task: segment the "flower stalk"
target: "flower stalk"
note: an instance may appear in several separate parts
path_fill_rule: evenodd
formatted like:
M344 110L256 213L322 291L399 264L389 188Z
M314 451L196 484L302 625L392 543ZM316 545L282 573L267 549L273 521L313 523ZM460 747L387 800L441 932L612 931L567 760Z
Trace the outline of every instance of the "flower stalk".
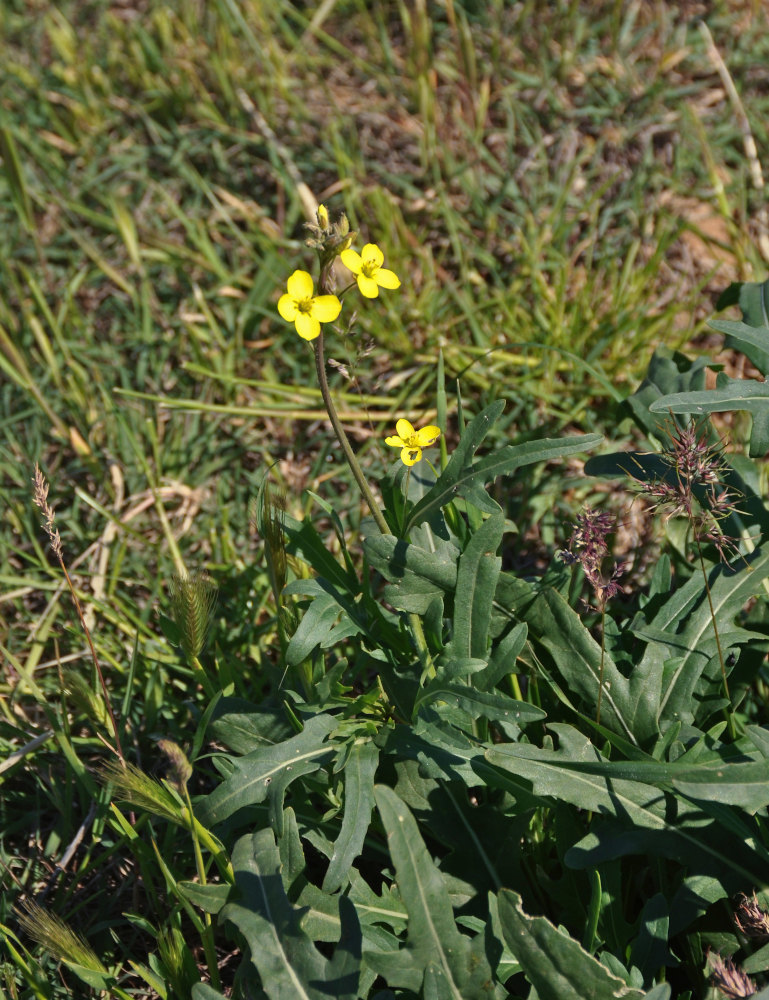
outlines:
M323 401L335 434L362 495L378 527L383 534L392 534L390 529L365 477L336 410L327 380L324 347L324 334L321 326L318 336L314 338L316 373ZM408 616L424 677L434 677L436 673L419 616L410 612ZM320 297L329 296L333 293L334 284L333 271L333 259L323 261L323 251L320 250L322 262L319 284ZM319 225L323 221L319 211Z
M73 582L69 574L64 557L63 548L59 532L55 525L55 514L48 501L49 486L39 467L36 463L33 480L34 486L33 501L43 514L44 518L43 528L48 536L52 550L58 561L73 601L77 615L85 635L98 681L108 713L114 741L113 749L121 764L125 764L118 723L96 650Z
M316 370L322 397L331 423L358 486L380 531L384 534L392 534L363 473L335 408L326 377L324 350L324 337L322 330L315 341L315 352ZM436 673L419 616L412 612L408 616L424 677L433 678Z
M619 589L618 579L622 572L622 563L614 563L607 572L605 565L608 555L608 536L615 524L611 514L586 507L576 518L576 523L569 541L569 548L560 553L561 560L571 565L579 563L593 589L601 619L601 643L596 714L596 726L600 723L604 686L606 605L608 600L615 596Z
M351 471L375 521L383 534L389 534L390 530L362 471L336 410L330 391L327 380L324 350L324 336L322 330L315 341L315 353L316 371L322 398L335 434L342 448Z

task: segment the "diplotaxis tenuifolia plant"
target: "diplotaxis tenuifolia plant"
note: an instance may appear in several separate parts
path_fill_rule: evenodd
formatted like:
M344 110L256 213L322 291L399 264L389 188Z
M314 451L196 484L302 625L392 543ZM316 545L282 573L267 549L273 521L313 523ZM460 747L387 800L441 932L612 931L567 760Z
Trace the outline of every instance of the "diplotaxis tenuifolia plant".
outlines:
M688 5L596 2L297 3L293 0L116 4L63 0L55 4L0 3L4 59L0 159L0 494L0 991L12 998L302 998L575 997L716 1000L716 990L762 991L768 979L760 928L766 910L767 536L767 359L765 75L769 52L765 5L751 0ZM688 516L651 515L627 473L649 485L669 480L662 420L687 428L691 415L713 443L723 436L723 484L738 501L698 556ZM581 569L557 559L585 509L617 515L597 587L623 562L619 591L604 603ZM329 395L389 534L377 522L331 428L315 368L316 332L324 338ZM44 473L78 610L29 483L36 463ZM736 276L752 282L728 289L706 341L701 326L716 293Z
M335 510L319 504L334 525L343 561L330 558L314 518L283 517L287 554L311 569L286 584L281 600L296 599L301 613L284 647L286 669L304 665L302 691L288 690L294 728L282 743L263 746L260 739L285 716L281 705L252 707L248 719L254 735L244 747L238 734L244 706L220 700L210 729L226 748L223 780L199 805L202 821L236 838L232 850L235 886L218 916L243 947L242 975L275 997L292 982L330 981L341 966L350 971L342 996L426 995L440 983L438 995L465 997L559 995L554 966L576 996L671 996L659 969L682 964L672 939L645 953L649 924L662 900L676 913L691 878L717 877L716 899L738 890L758 862L725 825L711 831L717 843L698 846L694 832L725 779L733 783L737 813L769 799L741 784L763 768L760 744L740 746L742 764L713 728L706 754L698 727L717 710L707 635L715 614L727 623L769 572L769 560L758 554L736 572L715 566L701 583L689 576L676 586L668 559L661 558L634 618L607 609L617 593L619 565L606 570L608 514L594 510L578 516L570 547L593 586L603 620L600 646L566 600L556 567L540 581L503 569L502 553L513 526L486 486L499 476L513 477L524 466L597 447L597 435L498 444L480 458L476 453L502 414L503 403L493 402L465 424L438 470L420 460L446 427L446 413L420 430L405 416L385 440L401 457L373 490L339 423L325 376L321 308L338 317L350 283L331 307L333 258L345 240L320 210L316 238L321 236L319 296L309 273L278 309L294 324L299 310L319 321L314 343L316 370L329 417L373 518L362 529L363 564L349 552ZM618 891L627 870L641 873L645 853L667 858L672 853L687 864L667 863L671 887L631 921ZM561 885L543 888L536 872L563 847L550 823L558 815L573 825ZM273 984L275 919L267 914L280 911L298 949ZM279 863L289 844L313 844L314 855L301 851L290 871ZM702 951L685 972L704 982L709 973ZM243 895L254 877L269 904ZM373 282L384 258L367 246L372 272ZM320 933L320 913L332 915L335 931ZM332 826L320 830L309 817L320 812ZM644 846L641 855L625 837L631 830ZM438 399L446 398L439 367Z
M382 431L379 455L353 449L328 381L324 347L351 294L371 310L400 285L375 243L354 251L355 233L320 206L311 236L319 271L293 270L276 312L310 348L321 399L359 492L344 499L369 511L354 537L345 528L342 509L313 492L302 520L264 474L251 510L266 568L265 607L272 605L249 697L237 688L244 665L225 650L228 608L222 587L214 626L214 583L206 574L177 578L165 629L198 688L198 712L189 749L164 738L157 745L172 765L162 782L117 759L98 770L114 823L148 873L158 865L174 909L151 961L133 970L161 995L178 989L199 1000L233 997L449 998L558 997L667 1000L712 982L750 984L769 966L743 929L759 919L767 900L762 881L769 850L767 744L757 681L766 647L759 604L750 603L769 576L769 557L760 546L767 515L745 466L707 450L700 435L680 429L672 454L596 455L585 471L615 479L631 466L650 497L691 499L683 467L710 493L716 527L698 519L700 574L662 554L648 579L619 585L620 565L608 565L611 516L588 506L577 514L566 561L581 564L602 618L597 643L559 557L538 577L516 570L516 498L522 470L600 448L601 434L519 439L502 421L505 403L493 400L470 417L460 394L450 414L442 358L436 366L436 422L423 424L418 413L394 414L395 434ZM652 362L652 377L627 404L639 430L653 437L652 409L666 384L688 389L691 369L660 352ZM143 838L142 823L187 833L189 854L171 860ZM756 891L753 905L730 914L723 901ZM100 981L120 995L122 974L99 971ZM187 926L195 931L201 957L181 946ZM743 715L724 740L723 709ZM732 945L745 951L741 966L722 956ZM739 683L725 707L726 678L732 672ZM179 842L166 832L167 853L180 853ZM679 472L678 487L659 474L666 468ZM340 260L353 276L342 288ZM723 561L727 537L737 559ZM96 972L72 966L84 982ZM426 451L442 444L435 466Z

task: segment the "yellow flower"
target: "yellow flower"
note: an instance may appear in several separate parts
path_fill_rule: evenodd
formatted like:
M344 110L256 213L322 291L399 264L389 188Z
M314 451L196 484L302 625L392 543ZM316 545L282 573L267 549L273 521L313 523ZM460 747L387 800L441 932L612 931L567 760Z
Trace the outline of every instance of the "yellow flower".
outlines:
M360 292L367 298L376 298L379 293L379 287L390 289L397 289L401 284L400 280L394 272L382 267L384 256L380 248L373 244L365 244L360 255L353 249L343 250L340 255L342 260L346 267L355 274Z
M387 437L385 441L387 445L401 448L401 459L405 465L412 466L422 458L422 449L431 446L439 438L441 431L437 426L427 426L419 430L415 430L411 423L405 419L398 419L396 426L397 435Z
M278 311L282 318L288 322L294 322L299 336L308 341L314 339L319 335L321 322L331 322L337 318L341 310L341 301L334 295L313 296L313 279L307 271L297 270L287 280L287 293L281 296L277 305Z

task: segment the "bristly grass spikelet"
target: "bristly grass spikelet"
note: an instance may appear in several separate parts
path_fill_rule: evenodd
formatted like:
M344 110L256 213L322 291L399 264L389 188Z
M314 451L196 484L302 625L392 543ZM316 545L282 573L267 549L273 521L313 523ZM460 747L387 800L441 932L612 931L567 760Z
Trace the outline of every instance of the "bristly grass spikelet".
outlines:
M103 726L109 723L109 714L102 695L79 673L74 670L62 671L63 685L73 704L80 710L83 715L97 725Z
M285 598L283 592L286 585L288 563L286 551L285 528L285 494L281 491L275 491L266 478L258 495L254 497L249 505L249 517L252 531L261 538L264 544L264 561L276 611L276 618L279 640L284 651L299 622L299 618L294 604Z
M179 793L183 794L193 773L193 768L181 747L173 741L168 739L160 739L157 745L166 758L169 766L166 779Z
M276 493L272 490L269 481L265 481L261 499L261 508L259 512L258 525L264 542L266 567L275 604L279 608L282 603L282 594L287 578L287 568L284 527L285 521L285 494L281 492Z
M204 647L210 627L218 596L218 589L212 578L204 573L194 573L187 576L173 576L171 586L171 598L174 620L181 634L181 645L184 651L191 660L197 659Z
M143 811L177 824L186 825L183 818L181 804L169 788L145 774L143 770L128 762L122 768L113 761L107 761L99 767L98 775L102 783L113 785L115 798L127 802Z
M59 960L74 963L106 975L107 971L91 947L59 917L32 901L28 901L22 904L23 908L18 917L19 921L25 932Z
M122 1000L130 1000L130 994L115 985L114 977L101 961L88 943L57 915L42 907L34 901L27 901L22 904L18 916L19 924L27 935L35 941L57 960L70 967L83 982L102 991L106 991Z

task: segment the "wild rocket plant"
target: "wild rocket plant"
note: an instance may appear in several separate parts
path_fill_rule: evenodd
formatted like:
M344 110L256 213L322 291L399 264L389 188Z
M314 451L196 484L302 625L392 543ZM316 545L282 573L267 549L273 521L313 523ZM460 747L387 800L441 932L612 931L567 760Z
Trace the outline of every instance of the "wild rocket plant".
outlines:
M708 3L703 18L681 19L679 4L189 2L141 5L147 16L124 17L123 4L93 4L63 3L1 5L4 83L0 147L0 392L3 396L0 661L0 994L13 998L449 1000L714 1000L767 990L769 649L769 391L769 350L764 141L769 34L762 3ZM614 560L572 539L587 575L588 614L561 562L550 559L554 518L575 520L597 476L611 509L623 510L628 468L645 483L678 485L658 451L660 420L736 411L718 478L738 504L714 521L699 520L709 484L696 486L692 515L647 519L635 540L624 525L622 592L603 600ZM320 184L348 199L364 238L320 210L309 251L297 252L289 230ZM714 327L729 354L696 358L702 303L728 270L762 277L725 290ZM371 371L389 373L363 398L337 378L361 351L363 326ZM48 548L28 482L37 461L53 486L57 522L38 483ZM334 409L360 468L324 461L335 440Z
M309 272L294 272L277 309L314 348L316 372L331 423L373 520L362 528L363 565L349 551L334 510L323 504L341 547L341 562L331 558L311 516L300 522L284 514L286 552L311 570L285 584L280 600L294 599L299 615L282 648L287 670L304 664L302 691L280 689L292 705L292 727L281 744L241 743L242 706L221 701L210 730L226 749L223 779L200 803L201 821L237 837L232 850L236 889L218 915L244 947L242 973L273 997L291 982L327 982L343 964L351 970L347 997L368 997L383 982L394 995L422 993L458 997L562 995L552 972L556 963L575 996L671 996L658 970L678 963L673 940L645 952L654 907L639 900L640 921L628 920L615 890L639 864L634 843L667 858L677 842L689 867L666 872L655 895L675 912L690 873L711 871L713 843L699 846L694 838L703 805L725 779L741 782L730 746L716 741L703 757L696 725L712 713L713 685L697 580L675 587L668 562L661 560L639 615L626 625L607 616L623 568L609 559L610 516L588 508L578 515L566 561L581 563L602 617L600 646L555 586L502 569L512 523L485 487L499 475L515 476L524 466L597 446L596 436L497 444L480 458L475 454L501 415L503 404L494 402L468 421L459 413L459 438L438 469L420 460L442 431L401 417L385 444L399 450L399 462L372 488L338 418L324 368L324 326L336 321L355 286L369 300L398 282L372 243L355 254L345 221L332 225L321 207L312 245L319 253L318 295ZM698 483L707 488L709 521L692 512L701 543L726 553L730 541L720 525L734 494L719 483L715 458L696 437L680 436L673 462L683 469L677 496L687 504ZM728 621L769 571L769 558L755 553L734 579L708 578L710 617ZM292 960L267 963L275 929L261 904L238 897L255 876L302 943ZM753 865L734 830L717 828L720 897L738 890ZM563 849L542 835L556 812L575 825L562 885L543 888L537 876L545 852ZM296 922L302 905L332 914L340 927L332 957L316 949L318 931ZM304 839L321 849L321 864L304 857L270 884L289 845ZM361 872L383 849L394 871L373 896ZM284 714L277 708L254 708L248 724L267 733ZM303 817L317 795L334 833L321 832ZM603 753L578 728L587 710L605 743ZM356 279L337 294L335 259L339 254ZM763 750L740 748L750 772L764 768ZM449 903L449 877L465 880L464 903ZM769 800L746 786L731 801L745 805ZM703 982L710 974L703 951L689 970ZM560 925L571 908L570 926L582 944L537 912L550 913ZM730 658L748 635L729 628ZM521 852L509 850L511 829L521 830ZM648 492L666 500L669 487L659 484ZM499 837L479 816L499 819ZM407 919L380 915L391 905Z
M760 693L767 646L760 592L769 575L769 555L761 544L769 519L754 477L687 424L675 431L667 456L604 454L587 461L586 472L618 478L631 465L655 506L685 514L697 544L701 574L662 555L637 594L628 583L618 599L621 567L610 558L611 516L588 507L577 514L565 561L581 565L601 616L600 642L570 602L571 589L557 561L541 578L521 571L518 507L530 469L601 447L599 433L536 439L503 422L504 401L450 406L442 357L436 358L436 422L423 425L416 413L398 416L378 455L355 451L339 415L327 376L325 348L351 297L372 310L401 284L373 242L354 250L356 234L321 207L310 235L318 271L293 270L276 312L307 343L326 412L359 492L342 496L371 513L351 540L337 506L314 492L300 521L263 476L252 510L266 566L259 624L228 619L238 586L222 586L211 638L214 585L208 574L179 578L164 629L190 681L190 746L161 736L157 746L169 768L160 782L129 761L98 765L110 826L144 875L135 890L155 897L156 929L138 905L130 919L152 934L148 959L110 968L85 950L82 966L37 918L20 926L84 982L119 993L138 979L161 996L188 995L194 1000L252 997L363 1000L421 997L479 1000L572 997L576 1000L685 1000L714 982L725 996L760 988L769 971L761 940L769 896L767 727L758 693L739 727L718 721L731 670ZM689 390L698 370L661 353L628 408L644 432L655 433L650 410L667 388ZM38 975L12 929L0 928L27 982L43 997ZM243 652L228 647L228 632L245 635ZM442 459L433 466L426 453L438 442ZM353 277L341 289L342 263Z

